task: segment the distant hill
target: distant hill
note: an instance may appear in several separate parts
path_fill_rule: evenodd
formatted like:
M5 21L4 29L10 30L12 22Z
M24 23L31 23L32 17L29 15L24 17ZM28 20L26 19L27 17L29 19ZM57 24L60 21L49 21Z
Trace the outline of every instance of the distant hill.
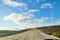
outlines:
M17 33L17 31L12 31L4 30L0 30L0 37L2 37L12 35Z
M50 35L53 35L60 38L60 25L57 25L53 26L47 26L39 28L37 29L39 29L46 33Z
M50 26L40 27L36 28L50 35L53 35L60 38L60 25L56 25L54 26ZM4 30L0 30L0 37L5 37L6 36L18 34L26 31L31 30L32 29L24 29L26 30L16 31L10 31Z
M18 30L20 31L16 31L4 30L0 30L0 38L3 37L12 35L24 32L28 30L29 30L31 29L27 29L25 30L20 30L22 31Z

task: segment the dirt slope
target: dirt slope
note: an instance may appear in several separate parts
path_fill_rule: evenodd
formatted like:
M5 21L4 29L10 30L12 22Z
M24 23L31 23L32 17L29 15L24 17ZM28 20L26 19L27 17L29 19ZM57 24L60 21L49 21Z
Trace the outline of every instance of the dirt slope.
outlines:
M57 38L51 35L46 34L43 32L37 29L33 29L29 30L25 32L13 35L1 38L0 39L1 40L38 40L51 39L60 39L58 38Z

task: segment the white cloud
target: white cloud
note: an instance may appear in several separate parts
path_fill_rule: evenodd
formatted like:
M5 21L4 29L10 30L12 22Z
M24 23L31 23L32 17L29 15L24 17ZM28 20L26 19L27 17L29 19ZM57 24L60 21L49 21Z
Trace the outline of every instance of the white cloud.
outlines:
M34 13L40 11L36 9L32 9L30 10L29 10L23 14L29 14Z
M57 19L56 22L57 25L60 25L60 19Z
M15 7L21 6L19 7L25 7L27 5L25 3L21 2L20 3L10 0L3 0L3 2L6 6L7 5Z
M4 20L15 20L15 19L18 20L29 19L34 16L33 13L38 11L39 10L35 10L31 9L33 10L28 10L28 11L21 14L14 13L10 13L12 14L6 17L5 15ZM16 18L17 18L18 19L16 19Z
M0 27L0 30L17 30L15 28L9 27Z
M46 4L42 4L41 7L42 8L53 8L53 5L50 3L44 3Z
M27 11L29 12L38 12L40 10L33 9L31 10Z
M9 15L4 17L4 20L8 21L9 20L12 21L17 24L18 26L20 26L20 30L28 28L39 27L42 26L42 23L48 20L49 18L48 17L41 17L40 19L32 19L31 16L29 16L30 14L27 16L22 14L16 14L16 13L13 13ZM29 18L28 18L29 17Z

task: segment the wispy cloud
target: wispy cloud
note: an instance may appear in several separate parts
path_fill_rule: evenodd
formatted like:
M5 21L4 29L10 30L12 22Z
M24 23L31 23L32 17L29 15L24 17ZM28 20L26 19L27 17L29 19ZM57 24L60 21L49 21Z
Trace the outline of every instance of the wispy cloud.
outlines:
M34 13L40 11L37 9L33 9L29 10L23 14L29 14Z
M7 21L9 20L14 22L15 23L19 26L20 26L21 31L23 29L36 27L42 26L42 23L48 20L50 18L46 17L42 17L39 19L32 19L32 16L34 12L37 12L37 10L30 10L28 11L24 14L20 14L12 13L9 15L4 17L4 20ZM32 13L32 14L31 15L31 13Z
M53 8L53 5L50 3L45 3L41 5L41 8Z
M60 19L57 19L56 22L57 25L60 25Z
M20 30L28 28L38 27L43 26L52 25L50 24L42 24L45 22L50 19L48 18L50 17L43 17L39 16L42 18L31 18L35 16L35 14L33 13L40 11L37 9L30 9L26 6L28 5L22 2L17 2L10 0L3 0L3 3L6 5L14 7L20 7L18 8L23 7L19 10L23 9L21 10L25 11L18 14L19 13L10 13L10 15L4 16L4 21L11 21L18 25L19 26L21 27L19 28ZM45 3L41 5L41 8L53 8L53 4L49 3ZM34 1L39 2L41 0L36 0ZM27 8L29 10L23 10Z
M30 19L24 16L20 17L20 15L18 16L18 14L14 15L11 14L12 16L9 15L9 16L4 17L4 20L10 20L19 25L18 26L20 26L20 29L33 28L33 27L39 27L42 26L42 23L48 20L46 17L43 18L43 17L41 19L32 19L31 18ZM12 17L12 16L14 16ZM9 16L10 16L10 17ZM18 17L17 16L18 16ZM8 19L9 18L9 19ZM44 25L43 25L44 26Z
M40 11L36 9L32 9L32 10L27 11L30 12L35 12Z
M0 30L17 30L15 28L9 27L0 27Z
M6 6L7 5L15 7L21 6L20 7L26 6L26 4L22 2L19 3L11 0L3 0L3 2Z

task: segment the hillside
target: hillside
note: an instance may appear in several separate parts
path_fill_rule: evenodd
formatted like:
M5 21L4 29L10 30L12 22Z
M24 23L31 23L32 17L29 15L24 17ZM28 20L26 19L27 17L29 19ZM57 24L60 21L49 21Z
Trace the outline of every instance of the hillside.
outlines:
M0 30L0 38L3 37L12 35L24 32L29 30L31 29L28 29L24 30L19 31L21 30L18 31L14 31L6 30Z
M44 39L48 40L49 39L58 40L60 39L51 35L49 35L45 33L38 29L34 28L32 29L31 29L27 31L13 35L5 37L0 38L0 40L46 40Z
M38 29L50 35L53 35L60 38L60 25L55 25L57 26L50 26L40 27L42 28L38 27L37 29ZM22 33L31 29L27 29L25 30L17 31L13 31L1 30L0 33L0 38L3 37L16 34Z
M3 37L15 34L19 31L12 31L8 30L10 31L6 30L0 30L0 38Z
M54 26L49 26L38 28L39 29L46 33L50 35L53 35L60 38L60 25L56 25Z

